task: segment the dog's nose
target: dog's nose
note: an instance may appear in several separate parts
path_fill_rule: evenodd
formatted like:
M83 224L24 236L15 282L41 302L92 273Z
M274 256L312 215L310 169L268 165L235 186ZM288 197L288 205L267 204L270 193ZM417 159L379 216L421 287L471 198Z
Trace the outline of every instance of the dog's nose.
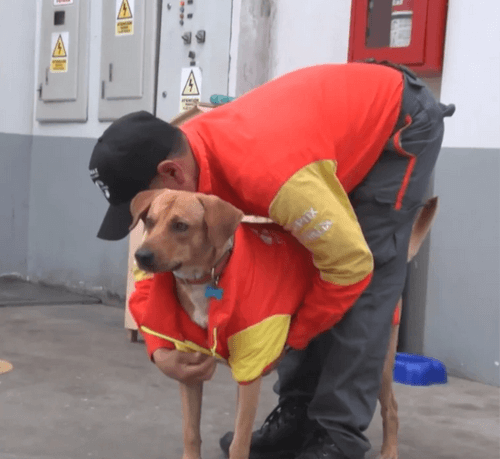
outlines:
M135 257L140 267L145 268L152 268L154 263L154 253L147 249L140 249L135 252Z

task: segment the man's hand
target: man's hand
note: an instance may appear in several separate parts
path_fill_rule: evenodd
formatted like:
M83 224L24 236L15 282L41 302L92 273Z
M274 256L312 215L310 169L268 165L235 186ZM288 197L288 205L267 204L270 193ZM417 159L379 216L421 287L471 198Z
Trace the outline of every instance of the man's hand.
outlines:
M210 380L215 372L216 366L216 361L215 357L209 356L198 352L194 353L184 352L176 350L171 350L163 348L159 348L153 354L153 358L156 365L163 373L171 378L188 385Z

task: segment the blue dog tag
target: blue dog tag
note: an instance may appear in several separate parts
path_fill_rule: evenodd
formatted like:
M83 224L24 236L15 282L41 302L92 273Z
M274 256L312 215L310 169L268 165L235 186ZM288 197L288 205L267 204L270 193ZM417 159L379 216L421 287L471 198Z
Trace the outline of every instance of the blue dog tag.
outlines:
M210 298L212 297L221 300L223 295L223 289L217 288L209 284L206 288L205 292L205 296L206 298Z

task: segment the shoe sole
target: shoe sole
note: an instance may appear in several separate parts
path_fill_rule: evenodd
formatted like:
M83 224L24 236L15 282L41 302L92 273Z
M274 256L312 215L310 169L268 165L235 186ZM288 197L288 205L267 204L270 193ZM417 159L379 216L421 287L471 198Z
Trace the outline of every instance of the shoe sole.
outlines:
M266 454L260 453L254 453L250 452L249 459L293 459L295 458L297 453L295 452L282 452L264 453ZM228 454L225 454L225 457L228 458Z

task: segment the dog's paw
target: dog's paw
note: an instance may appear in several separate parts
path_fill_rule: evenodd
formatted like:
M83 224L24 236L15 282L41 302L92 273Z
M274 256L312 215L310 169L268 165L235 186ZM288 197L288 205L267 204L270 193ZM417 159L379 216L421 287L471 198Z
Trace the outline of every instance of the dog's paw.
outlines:
M377 459L398 459L399 455L398 454L398 449L396 445L392 446L383 446L380 454Z

